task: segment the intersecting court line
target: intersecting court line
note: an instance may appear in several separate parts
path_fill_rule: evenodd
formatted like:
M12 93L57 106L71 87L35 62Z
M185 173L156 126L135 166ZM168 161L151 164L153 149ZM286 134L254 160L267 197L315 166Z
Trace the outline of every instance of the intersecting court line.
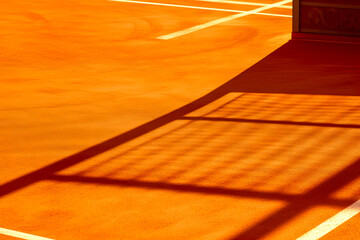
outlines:
M298 240L316 240L321 238L331 231L333 230L353 217L359 213L360 213L360 200L358 200L358 201L348 207L337 214L330 218L313 229L297 239Z
M176 32L158 37L157 38L157 39L166 40L172 39L181 36L200 30L210 27L232 20L242 17L244 17L253 14L258 14L262 11L277 7L288 3L292 2L292 0L284 0L279 2L260 7L253 10L248 11L240 13L226 17L215 20L199 25L192 27Z
M13 237L28 240L53 240L55 239L51 239L34 235L20 232L18 231L11 230L3 228L0 228L0 235L4 235Z
M203 7L195 6L184 5L163 3L153 2L148 2L133 0L108 0L113 1L120 2L141 4L150 5L164 6L173 7L193 9L209 10L227 12L237 12L238 14L208 22L204 24L199 25L186 29L173 33L158 37L156 39L166 40L181 36L190 33L209 27L228 21L238 18L253 14L272 16L283 17L292 17L291 15L277 14L266 13L262 13L262 11L267 10L272 8L285 7L289 6L282 6L293 1L291 0L286 0L276 3L272 4L254 3L240 2L236 2L239 4L243 4L252 5L256 4L256 6L262 6L262 7L254 9L255 10L245 11L228 9L216 8ZM209 0L212 1L216 1L216 0ZM222 0L217 0L218 2Z
M240 1L226 0L198 0L196 1L209 2L221 3L234 4L240 5L257 6L264 6L269 5L265 3L261 3L245 2ZM282 6L277 6L276 8L292 9L292 6L288 6L280 5Z
M206 7L193 6L187 5L171 4L167 3L151 2L144 1L130 0L108 0L111 1L121 2L130 3L141 4L148 5L165 6L172 7L185 8L192 9L209 10L216 11L242 13L248 12L246 11L237 10L229 9L218 8ZM264 15L272 16L285 17L293 17L290 15L279 14L263 13L255 13L253 14Z

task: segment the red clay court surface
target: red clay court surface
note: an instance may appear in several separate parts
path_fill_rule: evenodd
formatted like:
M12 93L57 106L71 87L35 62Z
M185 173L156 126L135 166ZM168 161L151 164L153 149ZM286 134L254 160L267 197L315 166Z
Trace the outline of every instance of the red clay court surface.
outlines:
M96 0L47 1L43 0L6 1L0 10L1 35L0 142L0 239L56 239L60 240L111 239L301 239L359 239L360 159L360 45L312 41L289 41L291 30L291 3L270 1L231 3L190 0L186 1L164 0L131 2Z

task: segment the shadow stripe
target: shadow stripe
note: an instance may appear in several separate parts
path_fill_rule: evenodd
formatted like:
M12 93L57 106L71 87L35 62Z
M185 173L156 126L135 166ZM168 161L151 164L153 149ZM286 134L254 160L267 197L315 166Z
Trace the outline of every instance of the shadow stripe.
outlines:
M182 117L181 120L203 121L209 121L230 122L250 123L263 124L275 124L286 125L307 126L325 127L336 128L354 128L352 129L360 128L360 125L356 124L344 124L322 123L300 122L289 121L271 120L246 119L228 118L205 117L204 117Z
M51 180L61 182L72 182L103 185L110 185L122 187L135 187L147 189L169 190L170 191L185 192L201 194L217 195L221 195L245 198L253 198L271 200L277 200L289 202L297 201L308 202L314 200L306 194L291 194L271 192L263 192L239 189L235 189L209 186L201 186L193 184L179 184L163 182L141 181L133 179L116 179L101 177L78 176L74 175L57 175L48 176L46 180ZM316 205L326 205L347 206L355 201L352 199L341 199L319 198Z

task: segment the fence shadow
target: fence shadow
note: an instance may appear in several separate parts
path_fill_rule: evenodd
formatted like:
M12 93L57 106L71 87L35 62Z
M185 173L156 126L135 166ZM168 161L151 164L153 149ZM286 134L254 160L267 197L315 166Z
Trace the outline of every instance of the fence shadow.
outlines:
M64 182L80 182L92 184L125 186L175 191L267 199L279 199L287 202L286 206L264 219L259 223L234 235L233 239L260 239L275 229L314 205L325 204L345 206L351 203L356 197L343 200L333 199L330 195L355 179L359 177L360 160L356 150L343 159L342 155L349 143L360 148L360 137L353 132L360 128L360 63L357 58L360 54L360 45L298 41L290 41L252 67L210 93L187 105L152 121L60 160L42 168L6 183L0 186L0 198L43 180L50 180ZM103 153L120 147L131 140L137 139L179 121L181 124L142 143L110 158L103 159L99 162L93 161ZM324 179L316 176L316 166L341 159L345 165L335 172L328 172L328 177ZM88 165L70 175L64 175L59 172L90 161ZM314 183L311 188L301 186L294 179L311 179ZM219 106L210 107L217 101L233 93L239 94ZM256 170L265 166L270 170L267 175L256 176ZM293 178L286 186L280 186L271 179L279 180ZM272 165L271 156L281 157L282 165ZM290 176L287 170L297 168L303 169L294 176ZM211 109L205 113L196 114L203 106ZM202 169L201 173L192 174L193 169ZM263 183L267 183L268 190L263 192ZM224 156L214 164L214 157ZM343 138L342 144L334 141L339 138ZM333 156L333 160L328 159L329 154Z

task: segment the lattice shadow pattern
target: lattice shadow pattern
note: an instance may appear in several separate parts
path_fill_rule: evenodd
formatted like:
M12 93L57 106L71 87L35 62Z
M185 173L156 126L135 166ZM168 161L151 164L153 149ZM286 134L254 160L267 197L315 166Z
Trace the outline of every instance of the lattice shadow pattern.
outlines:
M106 153L95 157L50 177L54 180L65 181L74 181L156 188L235 195L244 195L256 197L286 199L306 194L314 187L347 166L355 162L360 154L360 129L359 97L339 96L271 94L246 93L236 96L224 103L200 115L195 112L174 121L162 128L139 138L134 144L120 146ZM345 204L335 199L328 199L328 204ZM349 200L357 197L348 193L344 197Z

